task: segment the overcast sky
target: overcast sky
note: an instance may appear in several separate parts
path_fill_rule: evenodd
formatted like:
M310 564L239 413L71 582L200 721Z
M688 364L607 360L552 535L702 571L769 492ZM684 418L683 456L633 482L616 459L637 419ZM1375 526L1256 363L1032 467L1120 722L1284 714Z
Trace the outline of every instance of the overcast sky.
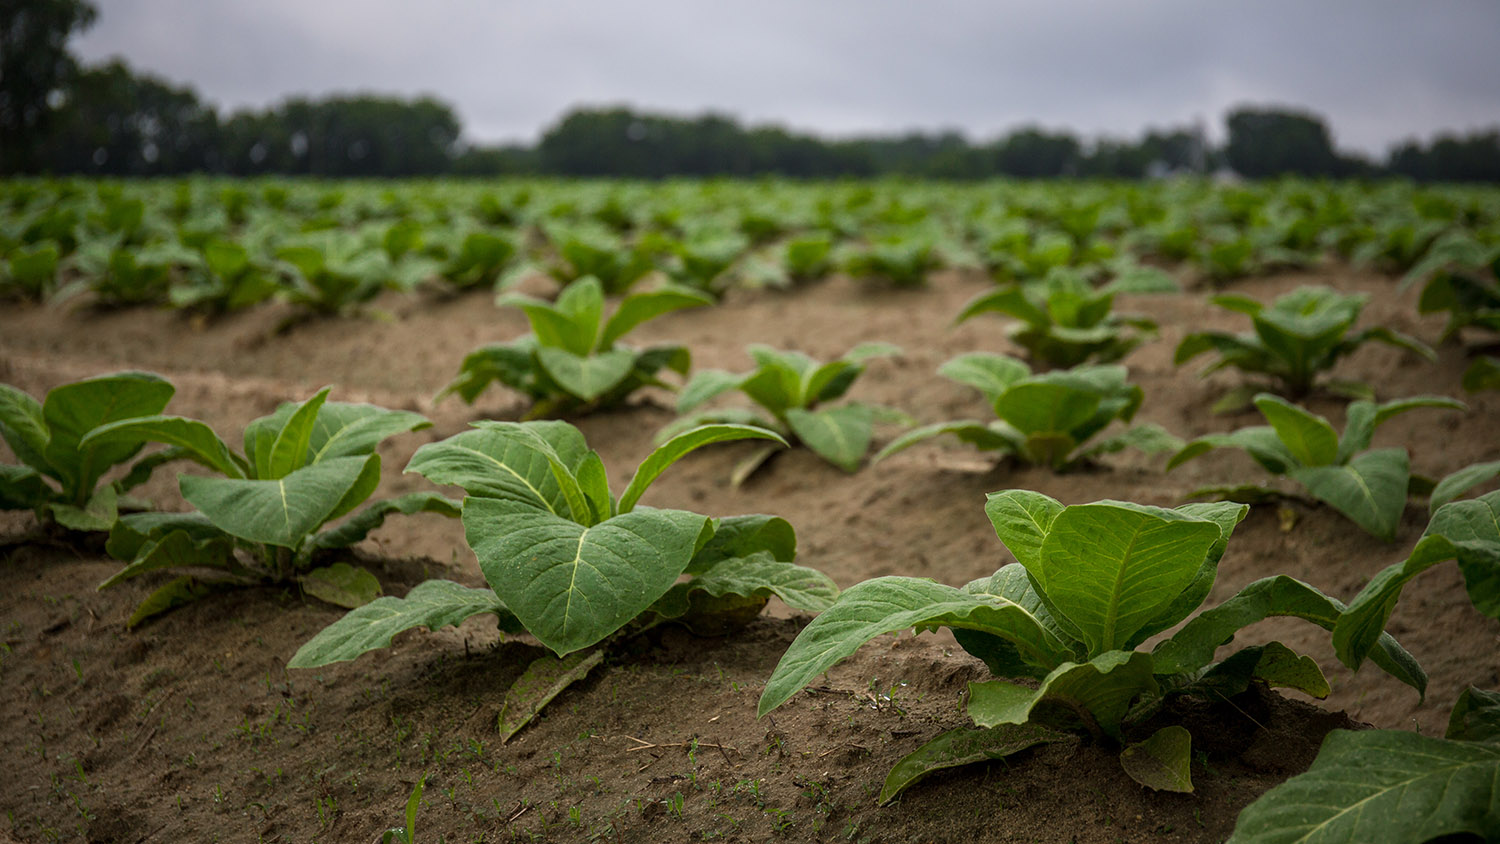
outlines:
M1093 135L1137 136L1146 126L1178 125L1201 118L1217 139L1227 109L1241 103L1296 105L1325 115L1340 147L1382 154L1395 140L1500 125L1500 1L1388 2L1384 0L1261 0L1230 5L1201 0L1035 2L948 0L369 0L95 0L101 16L74 47L89 62L120 55L136 67L188 84L220 107L265 106L290 95L361 91L435 95L455 106L471 141L532 141L573 106L619 104L686 115L716 108L750 123L770 122L832 135L955 128L982 140L1028 122Z

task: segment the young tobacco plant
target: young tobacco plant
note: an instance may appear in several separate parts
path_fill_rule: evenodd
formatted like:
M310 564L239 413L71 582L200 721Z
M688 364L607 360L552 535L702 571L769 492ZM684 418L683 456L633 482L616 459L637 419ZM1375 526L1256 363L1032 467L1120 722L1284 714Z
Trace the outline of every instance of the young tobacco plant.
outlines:
M1435 352L1419 340L1380 326L1349 333L1368 299L1364 294L1343 294L1328 287L1302 287L1277 298L1270 307L1242 295L1218 295L1209 301L1222 308L1250 316L1254 333L1240 334L1212 331L1189 333L1178 345L1173 359L1177 366L1211 350L1220 357L1200 374L1205 375L1227 367L1255 376L1270 378L1270 391L1298 400L1308 395L1339 360L1369 342L1379 342L1401 348L1435 361ZM1268 385L1249 384L1230 391L1212 406L1214 412L1230 412L1245 408L1256 393L1266 390ZM1369 384L1345 379L1327 379L1320 385L1333 392L1354 398L1374 398Z
M676 310L712 304L712 298L699 291L673 286L627 295L607 321L604 317L604 289L597 279L587 277L567 285L554 304L518 294L503 295L497 303L523 309L534 331L509 343L486 345L466 355L457 377L439 393L438 398L453 392L470 405L493 380L529 396L534 401L527 418L587 412L617 405L644 386L666 386L655 377L665 368L685 375L690 366L690 352L681 345L661 345L638 350L618 341L640 324Z
M1002 355L981 352L961 355L946 362L937 372L954 381L980 390L998 418L989 422L966 420L935 423L909 431L891 442L875 457L877 461L929 439L948 433L985 451L996 451L1030 464L1063 470L1098 455L1135 447L1149 454L1179 449L1183 442L1158 426L1149 423L1133 426L1085 448L1086 444L1113 421L1131 422L1143 399L1141 387L1129 384L1125 367L1117 365L1087 365L1035 375L1021 361Z
M819 406L844 396L872 358L901 354L899 348L885 343L858 344L842 357L823 364L799 352L779 350L757 344L747 348L757 368L741 374L712 369L698 372L680 391L676 410L684 416L664 429L659 438L706 423L730 423L755 425L777 432L780 436L804 444L822 458L848 472L856 471L869 447L876 417L893 414L889 409L851 401L833 408ZM722 394L736 389L757 404L763 413L743 408L722 408L693 412L697 407ZM735 481L742 481L776 451L775 445L755 452L735 470Z
M11 385L0 384L0 435L21 463L0 465L0 509L32 509L42 525L54 523L73 530L108 531L116 521L121 494L149 479L153 470L172 455L149 455L137 461L121 480L101 484L102 476L113 467L129 462L141 451L142 443L83 442L90 433L112 423L160 414L174 393L174 386L158 376L142 372L121 372L62 385L50 390L41 402Z
M970 683L967 710L975 725L945 732L896 764L878 798L883 804L932 771L1005 756L1074 732L1124 748L1121 759L1126 774L1159 790L1190 791L1191 735L1175 724L1142 737L1143 727L1172 697L1230 698L1258 682L1326 697L1330 688L1315 662L1276 642L1247 647L1217 663L1213 654L1241 628L1270 616L1295 616L1332 630L1344 606L1309 585L1282 575L1255 581L1220 605L1205 610L1148 651L1141 644L1189 618L1207 598L1231 533L1249 508L1228 502L1189 504L1172 510L1112 500L1066 507L1039 492L1012 490L990 494L985 509L998 535L1017 561L960 589L912 577L886 576L852 586L802 631L775 668L758 705L761 716L780 706L815 678L873 638L913 627L920 631L945 627L998 677L1036 680L1035 688L1001 680ZM1426 675L1393 639L1382 635L1372 656L1377 665L1420 690Z
M768 430L736 425L702 426L673 438L648 455L618 498L611 492L603 463L577 429L564 422L478 422L475 429L419 448L407 468L435 483L462 486L467 493L461 509L467 539L489 588L472 588L438 579L416 585L404 598L384 597L347 614L301 647L288 666L308 668L351 659L389 645L395 633L420 626L435 630L484 613L494 614L503 632L528 632L555 654L535 661L509 691L501 722L502 738L510 738L562 689L601 662L610 643L664 621L679 621L698 631L713 632L753 617L772 594L799 610L818 611L830 605L838 589L820 572L795 565L795 535L786 521L761 514L714 519L688 511L637 506L641 497L662 472L690 451L710 443L742 439L780 439Z
M168 444L161 457L190 459L216 472L218 477L179 475L180 494L197 510L184 513L144 513L122 516L114 525L106 549L127 565L100 585L101 589L147 573L186 568L206 572L178 576L150 594L126 621L129 627L181 605L227 589L297 582L310 595L341 606L358 606L380 593L373 574L327 558L363 539L392 513L434 512L456 518L459 504L433 492L419 492L372 503L337 526L323 529L327 523L351 513L373 493L380 479L381 460L374 449L390 436L431 426L421 415L364 404L327 403L328 387L302 403L283 403L274 414L251 421L244 431L244 456L234 453L203 421L160 415L130 418L102 426L84 438L83 446L137 450L146 441Z
M1252 401L1270 425L1243 428L1227 434L1211 434L1191 441L1168 461L1167 471L1217 448L1240 448L1271 474L1287 477L1301 485L1310 496L1329 505L1380 540L1393 543L1409 493L1424 491L1432 482L1411 476L1408 452L1402 448L1370 449L1375 429L1398 414L1420 408L1466 409L1463 403L1446 397L1421 396L1378 404L1364 400L1354 401L1347 407L1345 431L1342 438L1327 420L1272 394L1262 393ZM1205 487L1190 493L1189 497L1216 496L1253 502L1281 496L1281 491L1257 485Z
M1156 322L1142 315L1113 313L1112 307L1116 294L1175 293L1180 289L1168 275L1152 268L1136 267L1123 272L1104 286L1094 287L1082 272L1065 268L1054 269L1040 281L1009 285L977 297L966 305L954 322L960 323L982 313L998 312L1016 320L1006 331L1009 340L1024 348L1031 360L1063 369L1087 362L1107 363L1119 360L1157 332Z
M1471 687L1461 694L1452 712L1444 739L1398 730L1335 731L1328 736L1310 770L1265 793L1241 813L1231 843L1250 844L1290 841L1357 841L1375 844L1404 844L1466 834L1488 841L1500 836L1500 694ZM1333 645L1340 660L1353 669L1379 650L1379 637L1406 583L1433 566L1451 560L1457 561L1474 607L1489 618L1500 619L1500 491L1473 500L1453 502L1438 507L1428 527L1407 559L1380 572L1353 600L1333 628Z

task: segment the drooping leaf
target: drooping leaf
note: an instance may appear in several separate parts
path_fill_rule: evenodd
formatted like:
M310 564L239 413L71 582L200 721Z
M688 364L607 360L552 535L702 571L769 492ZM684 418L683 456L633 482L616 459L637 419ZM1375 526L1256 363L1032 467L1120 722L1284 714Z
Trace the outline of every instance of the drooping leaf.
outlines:
M542 709L571 684L585 678L589 672L603 661L604 649L574 652L564 657L545 655L531 662L522 674L507 691L498 720L501 743L505 743L531 721Z
M152 442L163 443L183 450L183 455L229 478L245 478L247 466L239 459L208 425L200 421L181 417L153 415L114 422L96 429L83 440L85 444L122 444Z
M1240 814L1230 844L1279 844L1296 841L1311 844L1405 844L1465 833L1486 841L1500 838L1500 745L1451 741L1395 730L1343 731L1330 732L1310 769L1265 793Z
M40 506L52 496L52 490L37 471L29 466L23 465L0 464L0 509L32 509Z
M145 540L128 558L128 564L100 584L98 588L102 590L122 581L150 572L174 568L198 567L231 570L237 568L233 559L233 541L215 529L207 535L179 527Z
M1327 421L1277 396L1270 394L1261 394L1255 398L1254 403L1270 424L1279 439L1302 467L1327 466L1333 462L1338 452L1339 438L1337 433Z
M1408 453L1402 448L1372 450L1358 455L1342 466L1319 466L1292 469L1288 474L1295 480L1304 485L1312 496L1332 506L1375 537L1387 542L1394 542L1406 501L1410 474Z
M1120 757L1121 766L1133 780L1153 790L1180 793L1191 793L1194 789L1191 779L1191 734L1181 725L1169 725L1158 730L1146 740L1128 745L1122 751Z
M1451 712L1445 738L1458 741L1481 742L1500 744L1500 692L1486 691L1470 686L1461 693Z
M602 349L611 348L615 342L640 324L677 310L713 304L713 298L705 293L689 288L677 286L668 286L651 291L629 295L620 304L618 308L605 324L598 345Z
M111 529L117 518L118 493L112 484L96 488L83 507L79 507L58 502L52 504L50 508L53 518L62 526L71 530L82 531L107 531Z
M1038 723L1045 727L1076 732L1081 725L1090 732L1119 737L1122 722L1133 703L1140 695L1155 695L1159 689L1153 676L1151 655L1143 652L1108 651L1084 663L1063 663L1051 672L1035 689L1000 680L969 684L968 713L977 726L989 727L1005 724Z
M670 466L695 449L713 443L749 439L772 440L786 446L786 442L782 437L766 429L753 426L720 424L702 426L680 434L658 447L641 463L618 502L618 512L629 513L649 486Z
M431 423L420 414L409 411L393 410L369 404L357 403L325 402L317 413L309 437L307 463L311 464L340 457L363 456L373 453L378 445L386 439L396 434L420 430L430 427Z
M561 656L595 644L640 614L671 587L696 552L707 518L686 511L638 509L587 527L514 501L469 497L464 502L463 519L467 540L497 596L539 641Z
M126 621L127 629L133 628L151 618L234 587L230 584L214 581L205 581L193 576L184 576L172 580L155 590L140 603Z
M26 393L7 384L0 384L0 435L20 460L34 469L53 474L44 455L49 438L41 403Z
M960 440L971 444L982 450L995 450L1002 449L1012 452L1019 452L1023 445L1013 430L1008 431L1000 427L1004 423L992 424L967 420L935 423L910 430L893 440L874 456L872 463L877 463L892 455L926 440L945 434L953 434Z
M730 595L761 598L775 595L792 608L808 612L822 612L828 609L840 593L835 583L818 570L775 559L770 553L762 551L745 557L722 560L707 571L684 583L674 585L651 609L665 617L674 618L688 613L690 597L700 592L711 597Z
M1445 476L1432 490L1429 501L1429 511L1434 514L1444 505L1458 498L1474 487L1500 476L1500 461L1490 461L1470 465Z
M896 763L888 775L876 802L883 805L892 801L904 790L936 772L969 764L1006 758L1036 745L1064 740L1066 736L1039 726L1006 724L991 728L959 728L942 733Z
M699 574L708 570L721 561L738 557L747 557L760 552L769 553L774 560L795 561L797 550L797 542L794 528L783 518L760 514L749 514L722 518L717 521L713 536L695 555L686 573Z
M990 633L1010 640L1039 663L1055 662L1069 651L1022 605L991 595L977 595L927 580L889 576L865 581L844 591L832 607L810 622L781 658L760 699L758 711L761 716L780 705L824 671L877 636L910 628L960 627Z
M344 562L339 562L332 565L313 569L302 576L300 583L304 592L325 602L348 609L354 609L367 604L379 597L382 591L379 583L373 574L366 569L354 566Z

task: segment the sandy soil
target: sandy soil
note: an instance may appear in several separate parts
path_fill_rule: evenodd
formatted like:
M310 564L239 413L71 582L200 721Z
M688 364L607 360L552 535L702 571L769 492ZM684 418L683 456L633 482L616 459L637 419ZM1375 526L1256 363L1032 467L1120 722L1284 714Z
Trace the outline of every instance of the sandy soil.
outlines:
M1279 700L1242 701L1238 710L1190 714L1201 721L1196 795L1155 795L1133 784L1104 749L1060 744L936 778L888 808L872 800L892 762L941 731L965 723L958 693L984 670L943 635L878 641L768 719L754 719L754 703L771 668L804 620L780 607L736 637L701 641L675 630L659 632L560 697L540 721L503 746L494 731L499 698L538 648L524 638L505 641L476 621L439 633L405 633L391 649L333 669L287 673L291 651L340 612L287 591L254 591L212 599L129 633L122 622L146 586L93 591L118 566L92 549L27 541L30 516L0 515L0 676L11 784L0 790L0 841L369 841L400 820L407 793L427 773L421 840L787 840L1212 841L1226 838L1241 805L1309 762L1323 733L1343 719ZM423 488L424 480L399 473L413 450L482 418L518 418L519 398L494 388L472 406L430 401L471 347L524 333L524 320L476 294L387 297L370 317L302 322L280 336L270 332L288 314L274 305L209 324L166 311L101 312L12 305L0 309L0 378L37 396L58 383L122 368L153 369L178 385L170 411L208 420L232 443L247 420L334 383L334 398L423 411L435 426L385 445L383 495ZM1239 454L1212 455L1163 475L1160 458L1115 454L1097 469L1064 475L994 463L957 443L916 448L849 476L804 452L785 453L738 491L727 480L742 446L709 449L681 463L653 487L647 502L719 515L762 511L786 516L799 530L801 563L823 569L844 586L881 574L912 574L958 585L1010 561L981 510L986 491L1033 488L1071 504L1108 497L1171 505L1199 484L1260 480L1260 470ZM896 406L924 422L986 415L979 395L933 375L947 357L973 350L1009 351L998 318L949 325L963 302L987 287L983 277L947 273L925 290L897 291L840 279L791 292L738 292L718 307L675 314L642 328L638 340L685 342L699 367L747 368L746 343L763 342L827 358L865 339L898 343L905 356L873 363L850 397ZM1268 621L1246 631L1237 644L1277 639L1320 660L1336 689L1325 707L1370 724L1441 734L1450 704L1463 686L1500 687L1500 626L1472 610L1455 569L1444 566L1409 586L1390 627L1432 676L1427 700L1374 669L1351 674L1333 660L1325 632L1300 622ZM1347 600L1379 569L1404 557L1426 523L1425 507L1410 504L1397 543L1383 545L1325 507L1296 507L1289 532L1274 507L1255 510L1230 543L1211 602L1266 574L1290 574ZM1256 413L1214 418L1205 408L1236 376L1202 380L1170 359L1184 330L1244 325L1196 295L1137 297L1121 304L1161 320L1162 335L1126 360L1147 395L1141 416L1185 437L1259 422ZM1500 453L1494 427L1500 396L1478 394L1469 413L1414 412L1382 428L1376 444L1408 447L1415 471L1436 477ZM427 516L393 520L361 549L396 595L428 575L481 582L457 523ZM1365 318L1435 341L1442 322L1421 319L1386 277L1336 268L1236 282L1234 290L1264 299L1309 282L1372 293ZM1360 351L1337 374L1370 380L1384 399L1427 392L1458 396L1464 350L1449 345L1433 365L1381 347ZM618 411L576 420L619 484L650 449L652 434L673 418L665 392ZM169 471L141 490L167 508L182 507ZM1341 425L1340 402L1319 397L1310 405Z

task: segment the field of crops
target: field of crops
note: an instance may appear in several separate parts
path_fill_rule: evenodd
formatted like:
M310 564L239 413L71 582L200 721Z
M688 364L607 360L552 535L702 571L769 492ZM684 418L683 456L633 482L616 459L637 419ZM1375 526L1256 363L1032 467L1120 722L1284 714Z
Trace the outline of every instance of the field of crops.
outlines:
M0 790L0 841L371 841L639 841L1422 841L1447 832L1500 838L1500 491L1500 358L1500 191L1383 184L580 183L10 182L0 183L0 684L11 786Z

